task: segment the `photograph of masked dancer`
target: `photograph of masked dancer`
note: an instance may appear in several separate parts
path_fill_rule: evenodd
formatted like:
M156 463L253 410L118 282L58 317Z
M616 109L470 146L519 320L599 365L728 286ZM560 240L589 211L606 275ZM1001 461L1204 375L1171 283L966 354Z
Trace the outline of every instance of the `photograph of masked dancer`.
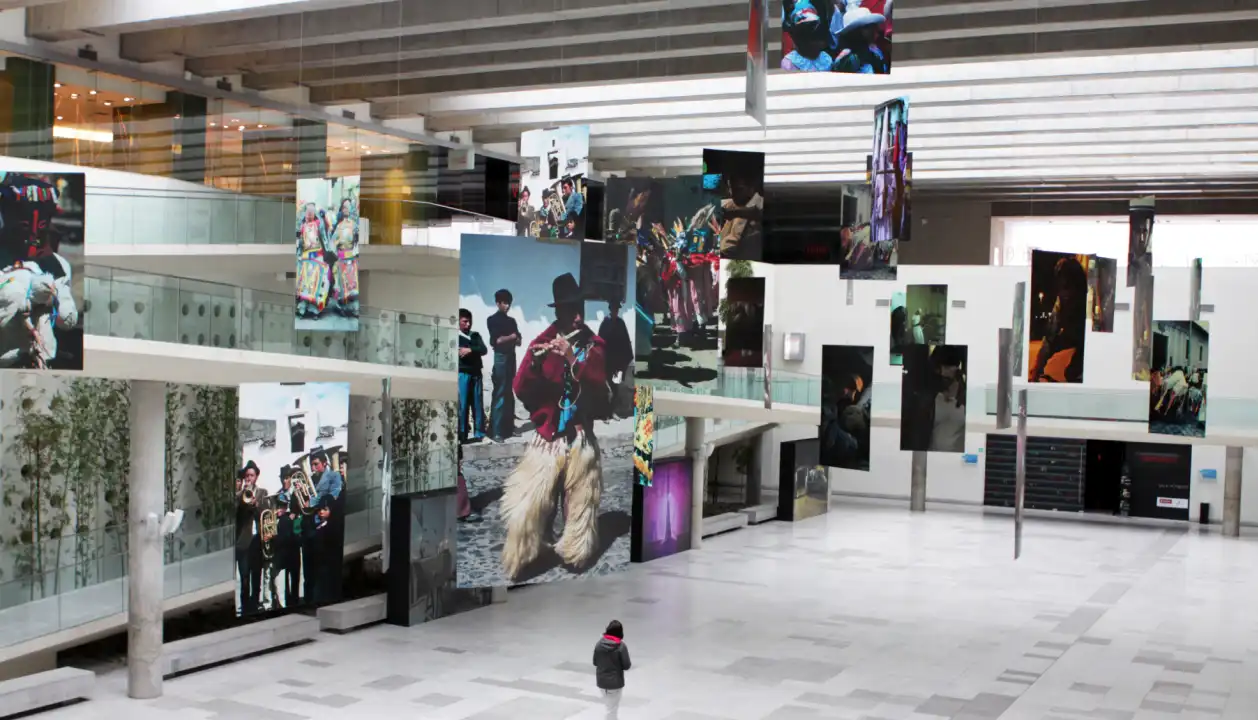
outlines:
M1028 375L1028 382L1083 383L1088 286L1087 268L1088 256L1033 250L1031 268L1031 302L1029 326L1029 356L1031 360Z
M545 242L515 237L463 235L461 248L459 303L476 318L484 317L500 289L511 292L511 312L523 340L512 388L519 409L518 434L499 444L464 444L462 474L470 510L480 514L480 523L463 522L459 527L457 576L460 587L490 587L552 581L624 570L629 560L629 517L632 506L634 426L631 379L627 387L629 401L622 416L614 406L616 375L624 378L632 358L632 333L633 312L622 307L621 299L634 293L633 247L587 241L583 243Z
M521 188L518 200L517 230L522 236L547 238L580 239L585 237L586 179L589 173L589 126L569 126L523 132L520 139L520 152L523 157L538 159L537 170L533 171L521 166Z
M657 181L650 178L634 177L623 178L613 177L607 179L605 197L604 241L611 243L635 245L649 242L653 229L657 226L663 227L664 221L663 195Z
M0 368L21 369L83 370L83 329L80 311L84 302L85 176L80 173L48 174L0 172L0 357Z
M825 345L823 349L821 417L819 432L821 465L863 471L869 471L870 445L870 420L872 401L873 348L865 346L841 346Z
M720 226L719 241L720 258L728 260L745 260L759 262L763 260L764 167L766 158L763 153L705 149L703 158L704 166L704 191L715 192L719 200L716 222Z
M1149 433L1198 437L1205 437L1206 425L1206 397L1209 351L1209 324L1205 322L1181 321L1155 321L1153 325L1153 369L1150 376Z
M296 252L297 256L295 326L296 330L312 330L356 332L359 320L359 246L361 226L366 224L359 217L358 210L360 177L355 176L338 178L297 180L297 199Z
M901 450L961 453L965 452L968 352L967 346L949 345L924 346L916 345L905 349L901 394Z
M239 410L243 464L237 479L236 516L237 611L242 616L340 601L346 497L349 385L344 383L258 383L241 385Z
M718 374L719 262L717 244L721 229L716 217L719 197L704 190L701 176L688 176L657 181L664 194L665 225L653 226L650 238L640 239L637 249L636 352L635 379L648 381L658 388L694 392L713 387Z
M892 0L784 0L782 16L782 70L813 72L837 72L861 74L890 74L892 62Z

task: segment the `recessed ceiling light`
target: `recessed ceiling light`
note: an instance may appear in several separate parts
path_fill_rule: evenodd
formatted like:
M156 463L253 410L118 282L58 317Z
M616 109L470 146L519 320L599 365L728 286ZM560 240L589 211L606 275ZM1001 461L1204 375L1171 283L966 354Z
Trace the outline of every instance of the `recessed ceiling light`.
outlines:
M181 115L180 114L176 114L174 117L174 119L181 119Z
M104 101L104 105L107 106L111 106L113 102L109 101Z
M97 91L95 90L91 90L90 89L89 94L93 96L97 95Z
M124 97L124 102L132 102L134 98L127 96L129 97Z
M63 116L56 116L56 118L58 121L63 120Z
M236 119L231 119L230 122L232 124L237 124L240 122Z
M59 88L63 86L62 85L60 82L55 82L54 85L55 88Z
M367 145L361 145L361 149L365 150L369 148L368 147Z
M71 93L70 97L72 98L70 99L76 99L78 98L78 94L76 93Z
M238 131L242 132L245 130L245 126L244 125L240 125L238 128Z
M259 128L264 128L267 126L264 124L259 123L257 126Z
M210 127L217 127L217 123L215 122L211 122L210 125Z

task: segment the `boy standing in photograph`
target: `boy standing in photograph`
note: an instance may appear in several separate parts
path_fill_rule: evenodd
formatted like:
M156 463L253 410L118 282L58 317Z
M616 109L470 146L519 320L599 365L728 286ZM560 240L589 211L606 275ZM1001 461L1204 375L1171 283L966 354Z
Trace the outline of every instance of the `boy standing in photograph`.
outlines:
M482 358L487 353L487 349L479 333L472 331L472 315L470 311L461 308L459 312L459 431L460 442L477 442L484 439L483 380L482 374L483 366ZM472 434L469 440L468 423L469 411L473 420Z
M494 358L491 371L492 389L491 422L490 437L496 442L504 442L514 435L515 398L512 387L517 367L515 348L521 345L521 337L516 320L508 315L514 298L508 289L500 289L494 294L498 311L487 319L487 327Z

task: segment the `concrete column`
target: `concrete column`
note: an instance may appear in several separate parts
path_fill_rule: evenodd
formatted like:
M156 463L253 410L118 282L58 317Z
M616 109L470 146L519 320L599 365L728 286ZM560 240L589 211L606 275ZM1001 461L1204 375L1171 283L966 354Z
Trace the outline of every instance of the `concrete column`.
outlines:
M163 550L160 526L165 507L164 492L165 440L165 383L149 381L132 381L130 391L130 457L128 553L128 695L136 699L150 699L162 696L163 596Z
M927 460L927 451L912 451L910 502L910 511L915 512L924 512L926 500Z
M1243 447L1227 447L1225 459L1223 507L1223 535L1227 537L1239 537L1240 531L1241 499L1243 459Z
M691 550L699 550L702 545L703 510L708 449L705 443L704 418L687 417L686 422L685 449L692 462Z
M506 603L508 596L508 589L505 585L500 587L491 587L491 602L494 604Z

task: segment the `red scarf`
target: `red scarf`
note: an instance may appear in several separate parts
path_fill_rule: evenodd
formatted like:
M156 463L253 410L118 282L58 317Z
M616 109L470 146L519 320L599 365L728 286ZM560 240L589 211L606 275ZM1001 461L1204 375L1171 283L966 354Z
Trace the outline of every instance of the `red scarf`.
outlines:
M623 640L614 636L608 635L604 635L603 638L618 644Z

